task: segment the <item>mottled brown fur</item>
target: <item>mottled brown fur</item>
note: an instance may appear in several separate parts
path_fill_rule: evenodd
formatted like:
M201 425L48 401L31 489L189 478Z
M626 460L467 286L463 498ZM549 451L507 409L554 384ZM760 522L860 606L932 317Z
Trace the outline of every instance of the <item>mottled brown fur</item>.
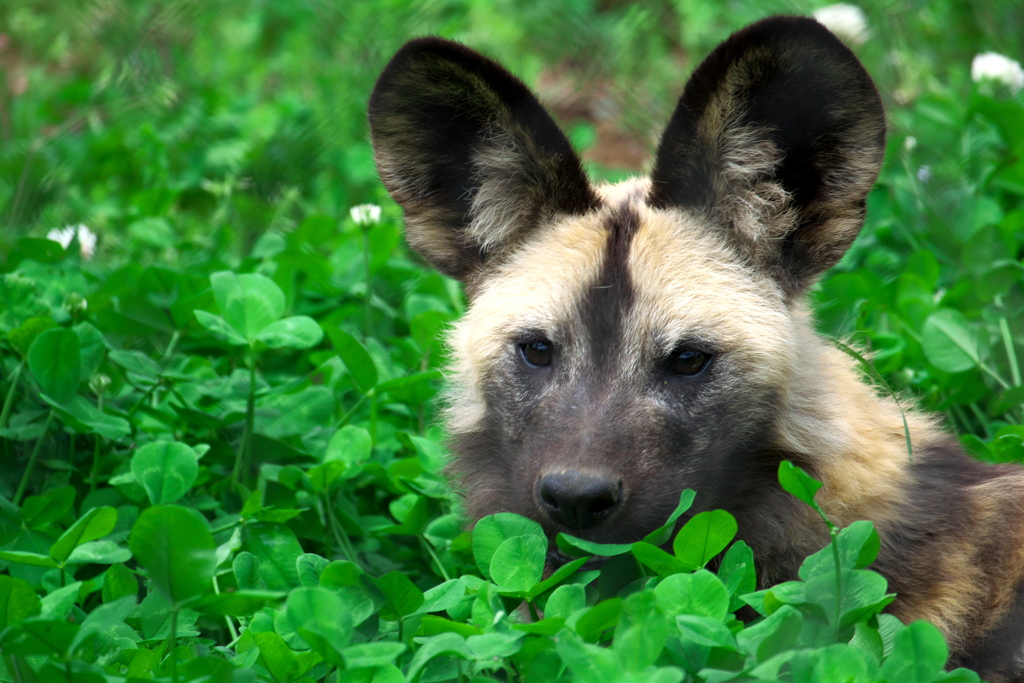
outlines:
M717 48L693 74L663 137L651 176L612 186L591 187L567 141L525 86L496 64L456 44L431 38L408 43L385 70L371 97L370 120L380 177L405 211L409 242L436 267L466 282L471 306L448 337L452 351L447 416L455 459L451 468L472 517L508 510L537 518L551 535L566 530L600 541L634 541L664 520L684 487L698 490L697 508L729 508L756 554L762 585L794 577L801 560L824 545L828 533L814 513L779 488L774 475L781 458L796 461L824 482L818 501L837 524L871 519L883 540L876 565L899 595L891 611L904 621L929 618L949 637L954 662L975 665L994 678L1014 680L1024 627L1024 523L1024 471L975 463L927 414L907 413L915 457L908 459L900 407L864 383L853 360L816 335L802 295L844 253L861 228L866 198L883 158L885 123L878 93L852 53L813 20L777 16L744 29ZM572 481L602 482L614 505L586 518L555 514L541 484L552 473L574 472ZM697 373L677 373L673 360L693 352L710 359ZM548 363L530 363L524 349L540 342L551 353Z

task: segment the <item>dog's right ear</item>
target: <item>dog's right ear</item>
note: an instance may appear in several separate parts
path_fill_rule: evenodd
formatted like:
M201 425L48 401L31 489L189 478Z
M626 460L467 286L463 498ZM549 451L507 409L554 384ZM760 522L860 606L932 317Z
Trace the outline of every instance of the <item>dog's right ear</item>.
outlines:
M369 120L377 168L383 183L404 211L408 243L443 273L465 281L471 279L484 266L510 252L544 222L559 214L582 214L597 205L597 199L568 140L527 87L498 64L461 45L434 37L410 41L396 54L381 75L370 98Z

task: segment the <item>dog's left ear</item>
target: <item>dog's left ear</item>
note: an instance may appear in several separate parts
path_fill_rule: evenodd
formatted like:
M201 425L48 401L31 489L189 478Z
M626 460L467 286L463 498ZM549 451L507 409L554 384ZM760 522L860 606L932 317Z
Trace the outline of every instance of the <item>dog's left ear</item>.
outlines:
M878 92L853 53L825 28L810 18L772 17L742 29L716 48L694 72L662 137L652 175L651 204L659 208L678 207L701 213L727 230L726 235L755 266L771 273L790 297L802 293L820 274L840 260L863 224L866 196L875 181L884 154L885 118Z

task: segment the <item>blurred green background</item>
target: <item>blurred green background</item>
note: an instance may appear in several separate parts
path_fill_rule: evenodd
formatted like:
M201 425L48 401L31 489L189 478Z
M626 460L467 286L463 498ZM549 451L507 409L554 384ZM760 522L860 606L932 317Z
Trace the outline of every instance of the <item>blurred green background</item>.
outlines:
M396 49L409 38L434 33L463 42L501 61L534 87L567 131L595 178L613 180L644 169L689 72L710 49L734 30L772 13L808 14L823 9L825 2L664 0L639 3L593 0L433 0L427 1L149 0L8 0L0 6L0 253L10 272L21 258L17 240L66 225L85 224L98 235L92 278L99 282L125 263L159 263L181 272L207 273L260 253L259 239L288 234L316 220L321 227L301 233L306 262L275 278L290 292L360 259L363 238L345 221L352 206L370 201L384 206L384 223L373 235L376 264L401 252L400 213L376 180L364 111L373 80ZM928 407L946 411L955 429L989 440L1024 396L996 394L1020 387L1020 249L1024 239L1021 90L994 82L973 83L970 66L976 54L992 51L1020 60L1024 43L1024 4L1013 0L900 2L871 0L860 5L865 30L845 38L877 80L891 120L889 153L863 236L817 294L822 332L857 335L891 385L923 398ZM957 330L972 339L968 361L944 362L927 348L928 318L941 309L955 309ZM401 269L374 274L379 310L401 306L411 271ZM334 283L318 306L366 294ZM408 333L404 326L368 329L364 334Z
M102 253L137 256L132 239L169 247L217 238L241 250L270 225L288 225L312 210L341 215L353 204L382 198L374 173L363 111L374 79L393 52L410 37L433 34L462 41L507 64L529 84L536 86L579 147L591 148L588 158L603 162L603 178L643 166L687 76L699 59L731 32L770 13L808 14L827 2L662 0L638 3L594 0L340 0L165 0L5 0L0 11L0 246L17 236L80 221L101 232ZM1008 0L979 3L957 0L902 3L875 0L862 4L870 34L857 48L893 110L935 91L966 95L972 56L985 50L1021 56L1024 4ZM232 222L231 235L209 232L210 216ZM130 228L142 218L157 218L159 225Z

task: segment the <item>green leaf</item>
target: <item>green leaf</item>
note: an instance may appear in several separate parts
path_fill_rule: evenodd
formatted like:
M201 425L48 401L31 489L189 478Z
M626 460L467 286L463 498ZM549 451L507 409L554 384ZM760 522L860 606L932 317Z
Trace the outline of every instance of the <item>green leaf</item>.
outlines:
M47 555L32 552L22 551L0 551L0 560L39 567L51 568L55 568L59 566L57 562Z
M778 472L778 478L782 488L823 515L823 513L814 498L815 494L822 487L822 483L812 478L802 469L789 461L783 460L780 464Z
M771 615L737 633L736 638L741 649L753 656L759 664L782 652L789 649L795 644L801 633L803 618L801 612L788 605L784 605Z
M566 632L558 636L555 644L557 654L573 674L572 680L577 680L589 683L618 683L623 680L622 671L617 654L606 648L596 646L583 641L570 632Z
M115 601L103 604L93 609L83 621L70 646L68 651L74 651L90 637L102 634L112 634L116 626L124 626L124 621L132 612L136 603L136 596L125 596Z
M136 575L122 563L115 563L108 568L104 575L101 595L104 602L112 602L128 595L137 596L139 587Z
M60 404L66 403L76 394L81 378L81 362L79 337L71 330L60 328L54 328L41 333L32 344L28 353L28 363L31 371L43 392Z
M559 533L556 537L556 544L565 554L571 557L579 557L584 555L613 556L624 554L631 551L633 544L608 544L592 542L563 533Z
M705 647L720 647L734 650L737 646L733 634L719 619L689 614L675 616L675 621L684 640Z
M266 584L263 580L260 574L260 561L253 553L242 551L237 554L234 559L232 565L232 570L235 576L236 582L240 589L245 590L257 590L266 588Z
M460 659L468 659L470 654L464 637L456 633L446 632L428 638L415 653L408 665L406 679L407 683L415 683L419 678L427 664L432 660L440 656L456 657Z
M466 587L464 581L460 578L449 580L426 591L423 602L417 610L415 614L421 614L444 611L456 607L464 598L466 594Z
M250 342L232 327L221 317L203 310L195 310L194 314L198 322L217 337L235 346L241 346L246 345Z
M40 617L44 619L66 619L78 598L83 582L75 582L51 592L41 599L41 606Z
M531 535L529 536L518 536L507 539L495 550L490 563L490 574L502 591L527 591L542 579L548 544L543 537Z
M86 321L72 328L79 338L81 362L80 367L80 380L87 382L98 369L106 352L106 344L102 335L96 327Z
M526 597L529 599L535 598L551 588L566 580L571 576L591 558L583 557L572 561L563 565L556 570L546 579L534 585L528 592Z
M871 564L876 558L880 548L880 539L871 522L859 520L839 532L836 538L840 557L840 566L842 570L862 569ZM821 574L835 572L834 554L831 545L827 545L821 550L806 558L800 568L799 573L800 578L807 581Z
M885 680L903 683L926 683L931 681L943 672L948 655L948 648L940 631L933 625L925 621L915 621L896 633L892 652L886 658L881 668L881 674Z
M330 328L327 333L333 347L350 373L356 386L360 392L365 394L377 384L378 374L376 366L373 360L362 344L351 335L338 328Z
M262 608L269 602L278 600L285 597L285 593L278 591L254 590L238 590L217 594L207 594L202 598L189 603L190 608L203 614L214 616L250 616Z
M292 650L278 634L271 632L256 633L253 638L259 650L260 659L275 681L279 683L289 683L298 679L302 672L302 667Z
M617 625L612 648L619 656L619 660L624 670L633 673L638 673L655 663L664 648L668 638L670 629L669 621L661 609L654 595L649 590L630 594L624 601L622 614Z
M160 591L174 603L178 604L201 595L210 589L216 562L216 545L206 521L196 514L183 507L170 505L150 508L143 511L133 526L129 540L129 546L137 561L148 573L150 578Z
M728 612L730 602L728 590L719 578L707 570L700 570L691 574L675 574L666 578L655 587L654 594L661 609L668 615L688 614L698 616L704 616L721 621Z
M342 650L341 654L347 668L352 669L387 666L393 664L405 651L408 647L402 642L369 642L349 646Z
M340 476L347 478L355 476L361 471L364 464L369 461L372 449L372 438L366 429L352 425L345 425L334 433L329 442L323 459L325 463L338 461L344 464L344 468Z
M886 594L887 582L884 577L874 571L855 570L843 573L842 596L838 628L842 631L855 623L878 613L893 601L895 594ZM835 597L835 586L834 575L823 575L806 582L807 601L820 605L829 617L830 621L834 621Z
M257 557L259 576L265 583L265 587L274 590L287 591L300 585L297 567L297 561L303 551L294 533L289 528L279 524L248 525L245 531L245 547Z
M730 611L734 611L744 604L739 596L755 591L757 586L757 579L752 549L743 541L737 541L726 551L718 570L718 576L726 586L731 596L730 605Z
M71 400L62 404L46 395L41 396L53 408L54 412L62 422L79 433L86 434L96 434L113 442L131 434L131 428L127 420L123 418L109 415L101 411L91 402L80 394L76 394Z
M642 541L633 544L632 553L642 564L652 569L661 576L666 576L690 570L688 566L674 556L655 546Z
M57 324L50 318L34 317L28 319L21 325L8 333L8 339L13 347L23 356L26 356L32 344L39 335L48 330L55 328Z
M584 586L577 584L567 584L559 587L553 591L544 608L545 618L557 618L568 619L572 614L586 606L586 596Z
M129 351L116 349L110 351L108 355L111 360L119 365L127 371L149 379L155 379L160 373L160 368L159 364L144 353L140 351Z
M109 540L100 540L81 544L74 549L65 562L70 565L77 564L110 564L129 561L132 556L130 551Z
M187 445L179 442L163 441L147 444L138 449L131 459L131 473L145 489L152 505L160 505L175 502L188 492L195 480L198 473L198 463L193 449Z
M735 536L738 528L735 518L725 510L713 510L699 513L693 517L680 529L673 543L673 550L676 556L687 569L696 569L704 566L727 546Z
M922 347L929 362L941 371L952 373L964 372L976 367L979 363L979 354L977 338L965 316L958 311L950 309L939 309L927 318L921 331Z
M303 587L294 589L288 596L285 610L291 625L310 646L327 661L337 665L344 663L340 650L347 645L352 635L353 627L352 619L343 601L334 592L318 587Z
M414 447L419 461L426 472L440 474L443 470L448 461L448 454L442 446L434 441L416 435L408 434L409 443Z
M525 637L525 633L519 632L495 632L471 636L467 638L466 644L473 658L479 660L492 660L510 657L520 651Z
M32 619L22 622L13 634L8 634L7 640L13 635L14 642L4 643L4 654L33 655L63 655L67 653L79 629L79 625L63 620Z
M55 522L61 519L72 510L75 498L75 488L71 486L61 486L50 489L38 496L31 496L25 499L21 511L22 521L28 528L38 528Z
M255 339L262 342L268 347L277 349L282 348L306 349L318 345L323 338L323 332L319 324L314 320L306 316L292 316L270 324L256 335Z
M666 543L670 540L675 524L679 517L691 507L695 496L695 491L690 489L686 489L681 492L679 502L676 508L662 526L646 535L642 540L647 543L656 546L660 546Z
M330 563L328 559L312 553L307 553L298 557L296 561L296 570L301 586L306 587L320 586L320 577L323 571Z
M374 582L384 595L386 602L384 606L380 611L381 618L393 620L415 613L424 601L424 595L411 581L404 573L393 570Z
M50 548L50 557L59 562L65 562L76 547L84 543L101 538L112 532L117 522L117 510L111 507L98 507L90 510L71 526Z
M473 555L477 565L486 578L491 578L490 570L492 558L497 549L505 540L517 536L536 536L545 537L542 527L536 521L511 513L500 513L480 519L475 525L472 533L473 549Z
M615 626L621 614L623 602L621 598L612 598L601 602L591 608L576 621L575 630L584 640L595 643L603 632Z
M239 275L226 271L221 271L213 274L210 279L215 298L225 321L240 335L249 341L254 340L259 333L282 317L285 309L285 296L279 286L267 277L257 274L243 274Z
M0 633L8 627L40 613L41 609L40 600L31 586L26 581L8 576L0 575Z

